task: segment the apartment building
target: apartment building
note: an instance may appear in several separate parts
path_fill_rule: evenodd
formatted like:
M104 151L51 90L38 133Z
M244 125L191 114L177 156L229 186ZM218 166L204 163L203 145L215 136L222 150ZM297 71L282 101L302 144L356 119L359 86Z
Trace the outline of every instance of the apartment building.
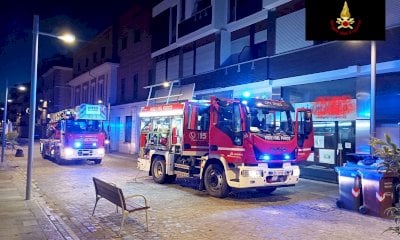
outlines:
M75 52L73 56L73 79L68 83L72 90L72 102L74 107L82 103L96 104L100 102L104 104L116 104L116 87L115 82L117 82L117 69L119 65L119 60L117 48L118 44L117 42L118 26L117 24L113 24L101 32Z
M138 139L140 123L138 120L138 114L141 107L146 103L143 101L147 99L148 91L143 87L153 84L154 80L153 65L153 61L151 57L151 36L150 31L151 9L150 1L145 4L135 5L119 17L118 39L117 40L118 44L119 66L117 70L117 81L113 82L117 89L116 105L111 107L111 129L110 133L111 141L111 150L132 154L138 152Z
M376 84L376 107L375 116L371 116L371 57L372 49L370 41L306 41L305 36L305 0L164 0L154 7L152 13L153 37L151 55L155 63L155 82L160 83L164 81L179 80L182 85L196 83L195 96L200 99L214 95L224 97L242 97L244 92L250 93L254 97L284 99L297 106L308 106L313 108L315 122L314 127L316 136L315 153L304 165L331 170L342 163L338 153L369 153L370 124L373 119L376 124L376 134L379 138L386 132L390 133L395 141L399 141L399 118L400 110L395 105L400 99L400 47L399 43L400 36L400 3L395 0L386 0L386 40L376 42Z

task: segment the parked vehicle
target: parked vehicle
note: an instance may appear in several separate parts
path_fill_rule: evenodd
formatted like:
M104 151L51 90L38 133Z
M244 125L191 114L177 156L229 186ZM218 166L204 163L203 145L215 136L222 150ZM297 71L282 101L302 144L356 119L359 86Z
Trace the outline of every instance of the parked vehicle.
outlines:
M40 139L40 151L44 159L45 158L51 159L60 164L78 160L89 160L97 164L101 163L105 153L105 144L106 136L103 127L103 121L106 120L106 109L104 105L81 104L74 109L66 109L56 113L50 114L50 120L47 131L47 139Z
M296 163L306 160L312 151L314 142L313 137L312 114L310 109L302 108L294 112L292 105L283 101L260 99L247 99L243 101L236 99L222 99L211 96L211 100L190 100L178 103L169 103L152 106L146 106L141 109L140 116L141 121L140 150L138 162L139 169L148 171L156 183L164 183L173 182L177 176L182 177L196 177L200 178L199 189L205 189L210 195L222 198L227 196L231 189L256 189L263 192L271 193L278 187L284 187L296 185L299 180L300 170Z

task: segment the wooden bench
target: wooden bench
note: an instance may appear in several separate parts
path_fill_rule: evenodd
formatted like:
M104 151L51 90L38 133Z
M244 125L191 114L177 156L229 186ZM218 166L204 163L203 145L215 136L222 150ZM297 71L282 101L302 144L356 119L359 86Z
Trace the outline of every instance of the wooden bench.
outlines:
M147 199L142 195L138 194L125 197L120 187L119 189L115 184L111 184L94 177L93 178L96 194L96 202L92 214L93 217L98 202L102 197L108 200L112 203L116 205L117 213L119 206L122 210L122 219L120 228L119 233L120 235L124 224L124 222L128 214L136 211L145 210L146 212L146 231L148 231L148 215L147 211L150 207L147 203ZM143 201L143 203L137 202L132 198L141 198Z

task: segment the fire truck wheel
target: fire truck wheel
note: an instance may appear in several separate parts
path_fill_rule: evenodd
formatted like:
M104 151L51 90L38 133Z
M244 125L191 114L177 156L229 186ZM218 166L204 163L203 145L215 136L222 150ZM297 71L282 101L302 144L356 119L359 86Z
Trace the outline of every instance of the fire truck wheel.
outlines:
M204 182L206 190L210 195L215 197L224 198L228 196L229 192L229 188L227 184L226 178L224 170L221 165L215 164L211 164L206 168L204 176Z
M169 183L174 183L176 179L176 175L167 175L166 178L167 176L166 182Z
M165 160L164 160L160 158L155 158L154 160L151 168L153 179L156 183L162 184L167 182L166 167Z
M66 163L64 159L63 160L60 156L56 156L55 158L55 162L60 165L62 165Z
M278 188L276 187L270 187L266 188L258 188L257 191L264 194L270 194L276 190Z
M95 159L93 160L95 164L100 164L102 161L102 159Z

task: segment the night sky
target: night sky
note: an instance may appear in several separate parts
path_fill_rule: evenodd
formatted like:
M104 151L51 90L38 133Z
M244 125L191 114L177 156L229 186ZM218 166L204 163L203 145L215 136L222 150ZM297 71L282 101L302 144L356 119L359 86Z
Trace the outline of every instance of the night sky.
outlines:
M79 45L91 39L98 33L110 25L121 14L130 7L135 0L120 0L104 1L82 0L26 0L22 1L18 0L0 0L0 90L0 103L4 97L5 80L8 79L9 86L19 83L30 82L31 70L33 14L39 15L40 19L39 28L40 32L50 33L55 35L59 35L61 31L68 30L74 33L79 40L78 45L72 46L68 46L57 39L45 36L39 36L39 64L42 59L51 57L57 54L66 54L75 50Z

